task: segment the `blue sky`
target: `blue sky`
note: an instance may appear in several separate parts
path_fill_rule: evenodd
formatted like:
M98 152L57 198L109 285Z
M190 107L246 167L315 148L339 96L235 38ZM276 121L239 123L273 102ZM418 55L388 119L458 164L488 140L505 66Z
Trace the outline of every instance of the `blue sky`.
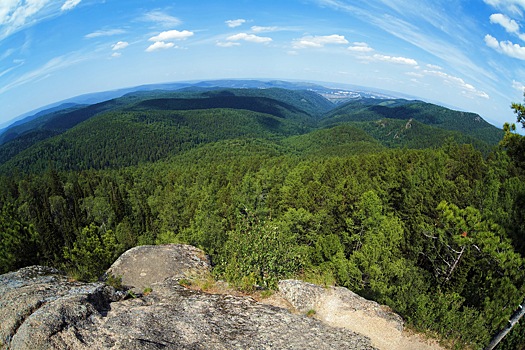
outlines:
M525 0L419 0L289 0L197 1L123 0L0 0L0 124L32 109L81 94L152 83L231 78L260 78L309 80L353 84L405 93L478 113L499 127L506 121L515 122L515 116L509 107L511 102L523 102L525 79Z

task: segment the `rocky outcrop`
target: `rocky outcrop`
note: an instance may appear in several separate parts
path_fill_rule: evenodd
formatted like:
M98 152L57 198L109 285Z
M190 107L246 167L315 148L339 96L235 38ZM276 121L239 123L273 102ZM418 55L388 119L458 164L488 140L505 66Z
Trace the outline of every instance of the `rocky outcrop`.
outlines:
M139 248L126 253L124 258L114 264L109 272L122 276L123 283L136 288L149 285L153 292L134 298L124 298L125 294L101 282L93 283L70 282L61 272L53 269L35 266L0 276L0 349L233 349L350 349L363 350L373 349L368 338L345 328L328 326L319 320L292 313L285 309L262 304L249 297L206 293L189 289L179 285L178 280L192 274L207 271L209 266L202 251L192 247L180 245ZM172 263L160 264L161 260L153 260L164 255L174 258ZM150 270L133 270L132 266L143 266L150 264Z
M92 317L102 315L111 309L110 303L123 299L125 294L103 283L89 283L69 282L62 272L51 268L39 266L33 266L0 276L0 348L19 349L44 349L53 348L56 343L54 337Z
M326 317L330 317L336 314L340 314L359 311L367 316L382 319L391 324L391 326L401 332L403 331L403 319L389 308L376 302L368 300L343 287L324 287L298 280L281 280L278 285L280 294L292 304L298 312L305 313L312 309L318 314L328 313L325 311L330 309L330 316L326 315Z
M103 279L109 275L116 277L121 277L122 285L126 288L130 288L137 292L139 292L155 283L160 282L168 278L176 278L181 279L190 276L201 275L209 272L211 268L209 259L203 251L190 245L178 244L166 244L164 245L154 246L148 245L135 247L127 251L119 257L107 271Z
M291 304L299 312L304 314L311 310L315 311L314 317L326 324L336 327L343 327L364 335L371 339L371 344L382 350L430 350L443 349L434 342L430 342L421 337L404 333L403 319L388 307L366 299L343 287L325 287L297 280L284 280L279 282L279 295Z

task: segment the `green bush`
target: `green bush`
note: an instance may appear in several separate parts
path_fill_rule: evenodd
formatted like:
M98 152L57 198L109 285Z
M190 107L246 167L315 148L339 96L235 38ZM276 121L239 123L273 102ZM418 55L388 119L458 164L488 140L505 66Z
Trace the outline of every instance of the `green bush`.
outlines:
M465 299L456 293L444 294L441 290L434 293L422 294L417 298L417 303L411 313L407 316L409 324L417 331L436 333L441 339L445 339L456 348L461 348L466 344L471 344L473 348L482 348L490 339L490 335L487 329L486 319L484 314L474 309L464 305Z
M83 280L92 281L97 280L112 263L115 259L118 249L118 244L111 230L105 232L99 233L99 228L93 224L84 228L71 249L64 247L63 253L64 258L68 259L78 268Z
M273 223L260 220L254 213L248 211L247 215L242 219L236 230L229 233L229 237L222 250L216 272L224 276L226 280L242 290L251 291L254 284L260 284L267 288L276 290L279 279L285 277L293 275L302 265L299 255L293 249L294 245L290 241L289 237L285 237Z

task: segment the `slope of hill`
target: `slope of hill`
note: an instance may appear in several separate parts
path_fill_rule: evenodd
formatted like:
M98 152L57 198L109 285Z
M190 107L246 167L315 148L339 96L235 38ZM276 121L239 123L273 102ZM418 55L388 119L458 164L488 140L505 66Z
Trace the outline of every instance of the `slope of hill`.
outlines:
M166 91L162 90L133 92L122 97L125 98L133 98L142 100L159 99L185 99L224 98L235 96L242 97L255 97L271 99L291 106L307 114L312 117L317 117L333 109L335 105L323 97L313 91L301 90L291 90L279 88L272 88L250 89L246 88L240 89L228 89L213 87L189 87L174 91Z
M6 128L4 132L0 134L0 145L1 145L22 135L30 131L39 129L42 125L42 124L59 116L65 114L84 108L87 105L81 105L70 103L68 103L39 112L34 115L27 117L22 120L18 121Z
M285 109L294 110L294 114L302 113L312 117L326 112L335 107L332 103L315 93L310 91L276 89L236 89L196 88L190 90L174 91L158 90L133 92L118 98L79 108L64 109L57 112L45 114L33 119L29 122L6 130L0 137L0 144L10 140L32 130L43 129L67 130L81 122L99 114L118 110L139 102L151 99L169 98L186 99L203 99L221 96L226 101L220 105L230 108L231 98L226 100L226 96L253 97L258 97L272 99L288 105ZM258 111L271 114L277 111L272 105L277 102L265 103L266 107L259 106ZM182 110L194 109L200 106L189 103L186 107L179 106L174 109ZM277 112L276 116L280 116L282 112ZM232 108L239 108L233 103ZM220 103L216 99L215 104Z
M243 137L261 137L269 140L307 132L306 127L272 115L243 110L227 109L207 109L205 110L173 111L151 111L143 112L137 111L115 112L104 114L91 118L65 133L38 143L13 157L2 166L1 172L5 173L17 168L24 172L38 173L46 169L50 159L58 170L115 168L137 164L143 162L153 162L193 148L199 145L227 139Z
M163 99L145 100L125 109L125 111L139 111L162 110L200 110L220 108L242 109L260 113L266 113L281 118L292 119L302 121L313 122L305 112L293 106L272 99L257 97L251 97L228 95L222 96L215 96L207 98L193 99Z
M383 118L407 120L412 119L427 125L451 131L456 131L475 138L492 145L496 144L502 139L504 132L483 120L480 116L476 114L451 110L447 108L419 101L363 99L358 101L353 101L336 108L323 116L321 121L321 125L328 126L348 122L354 122L375 121Z
M364 131L357 127L349 125L341 125L332 128L313 131L307 134L295 136L291 136L283 140L281 144L297 155L310 156L336 156L353 155L365 153L372 153L379 152L386 149L380 143Z
M485 156L491 151L493 146L476 138L463 134L459 132L442 129L424 124L414 119L405 120L384 118L375 121L363 122L353 122L349 124L362 130L386 147L391 148L405 147L413 149L436 148L443 146L449 139L460 144L471 144Z

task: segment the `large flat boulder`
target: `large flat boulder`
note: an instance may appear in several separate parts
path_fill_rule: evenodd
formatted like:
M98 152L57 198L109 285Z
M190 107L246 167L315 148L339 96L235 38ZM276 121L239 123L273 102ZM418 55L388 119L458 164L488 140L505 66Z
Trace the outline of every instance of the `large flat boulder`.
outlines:
M146 245L133 248L121 255L106 272L104 278L110 275L117 277L121 277L122 285L137 292L139 292L157 282L161 282L167 278L176 278L181 279L196 275L201 275L209 272L211 268L209 259L203 251L190 245L178 244L166 244L156 246Z

